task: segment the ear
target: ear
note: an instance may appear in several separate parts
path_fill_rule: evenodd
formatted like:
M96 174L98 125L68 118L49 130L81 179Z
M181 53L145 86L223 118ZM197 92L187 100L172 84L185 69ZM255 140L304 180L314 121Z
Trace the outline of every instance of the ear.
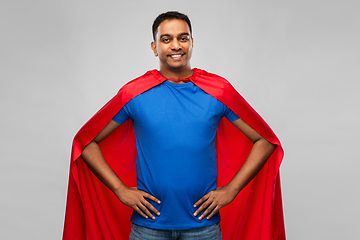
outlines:
M151 48L153 51L156 57L158 56L158 55L156 47L156 43L155 42L151 42Z

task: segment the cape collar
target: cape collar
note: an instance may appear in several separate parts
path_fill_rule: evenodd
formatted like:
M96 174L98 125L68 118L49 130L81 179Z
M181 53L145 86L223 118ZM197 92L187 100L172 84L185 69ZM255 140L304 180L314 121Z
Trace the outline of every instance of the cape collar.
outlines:
M202 70L195 68L192 69L193 73L190 77L181 79L170 79L163 76L159 71L160 70L155 69L151 71L151 72L155 78L159 80L161 82L168 80L175 81L182 81L186 82L190 81L194 83L195 81L196 83L197 79L201 74L201 72Z

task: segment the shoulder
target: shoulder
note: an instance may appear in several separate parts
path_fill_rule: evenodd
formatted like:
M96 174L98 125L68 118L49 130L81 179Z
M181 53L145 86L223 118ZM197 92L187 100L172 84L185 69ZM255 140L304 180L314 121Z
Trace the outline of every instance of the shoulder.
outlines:
M150 70L141 76L138 77L132 80L127 83L118 91L118 96L119 94L132 95L136 95L149 89L161 83L163 81L156 75L158 74L158 70L154 69L155 70Z
M227 85L231 85L231 84L228 80L221 76L217 74L208 72L208 71L200 69L195 68L194 71L197 78L202 80L216 82L219 84Z
M144 74L126 83L120 90L124 89L125 88L131 88L135 87L143 82L150 81L154 78L154 72L158 70L153 69L155 70L150 70L148 71Z
M217 74L211 73L201 69L194 69L195 76L195 80L202 89L206 88L206 89L210 88L216 90L217 92L221 92L224 94L228 93L229 91L232 92L236 91L229 81L223 77Z

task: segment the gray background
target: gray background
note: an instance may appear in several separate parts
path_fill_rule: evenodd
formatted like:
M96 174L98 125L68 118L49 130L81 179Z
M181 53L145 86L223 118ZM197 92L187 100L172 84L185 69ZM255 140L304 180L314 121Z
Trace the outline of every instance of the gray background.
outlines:
M157 68L158 64L150 49L152 20L160 13L169 10L178 10L188 14L193 23L194 49L192 67L202 68L226 77L265 119L274 130L284 145L285 157L281 168L285 221L288 239L358 239L360 221L359 192L359 121L359 59L360 25L358 1L318 1L314 0L290 1L140 1L95 1L7 0L0 3L0 77L1 81L0 96L1 100L0 139L1 155L0 178L0 239L60 239L62 233L67 187L71 141L76 132L123 84L150 69Z

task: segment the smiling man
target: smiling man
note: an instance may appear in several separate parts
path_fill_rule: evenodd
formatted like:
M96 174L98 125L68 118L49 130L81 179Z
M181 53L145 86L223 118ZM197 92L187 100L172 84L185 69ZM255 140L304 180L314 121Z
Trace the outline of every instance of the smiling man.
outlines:
M153 30L154 36L154 42L151 43L151 47L154 52L155 56L159 57L160 66L160 70L164 76L171 79L175 79L184 78L188 77L192 75L192 71L190 65L190 61L192 53L193 43L193 39L191 35L191 31L190 26L187 22L181 19L169 19L163 20L159 25L157 21L162 20L162 19L160 16L160 19L155 21Z
M153 23L153 40L151 47L155 55L159 60L160 70L153 70L125 85L114 98L107 103L93 118L88 121L75 137L73 147L67 209L64 230L64 239L128 239L130 229L126 223L129 212L132 208L130 240L197 239L222 239L219 210L232 202L233 209L222 211L228 224L222 226L225 239L284 239L280 188L278 170L283 154L280 143L269 127L234 89L226 80L218 76L199 69L192 69L190 63L193 47L191 23L186 15L176 12L166 12L158 16ZM133 182L136 171L136 187L130 187Z

